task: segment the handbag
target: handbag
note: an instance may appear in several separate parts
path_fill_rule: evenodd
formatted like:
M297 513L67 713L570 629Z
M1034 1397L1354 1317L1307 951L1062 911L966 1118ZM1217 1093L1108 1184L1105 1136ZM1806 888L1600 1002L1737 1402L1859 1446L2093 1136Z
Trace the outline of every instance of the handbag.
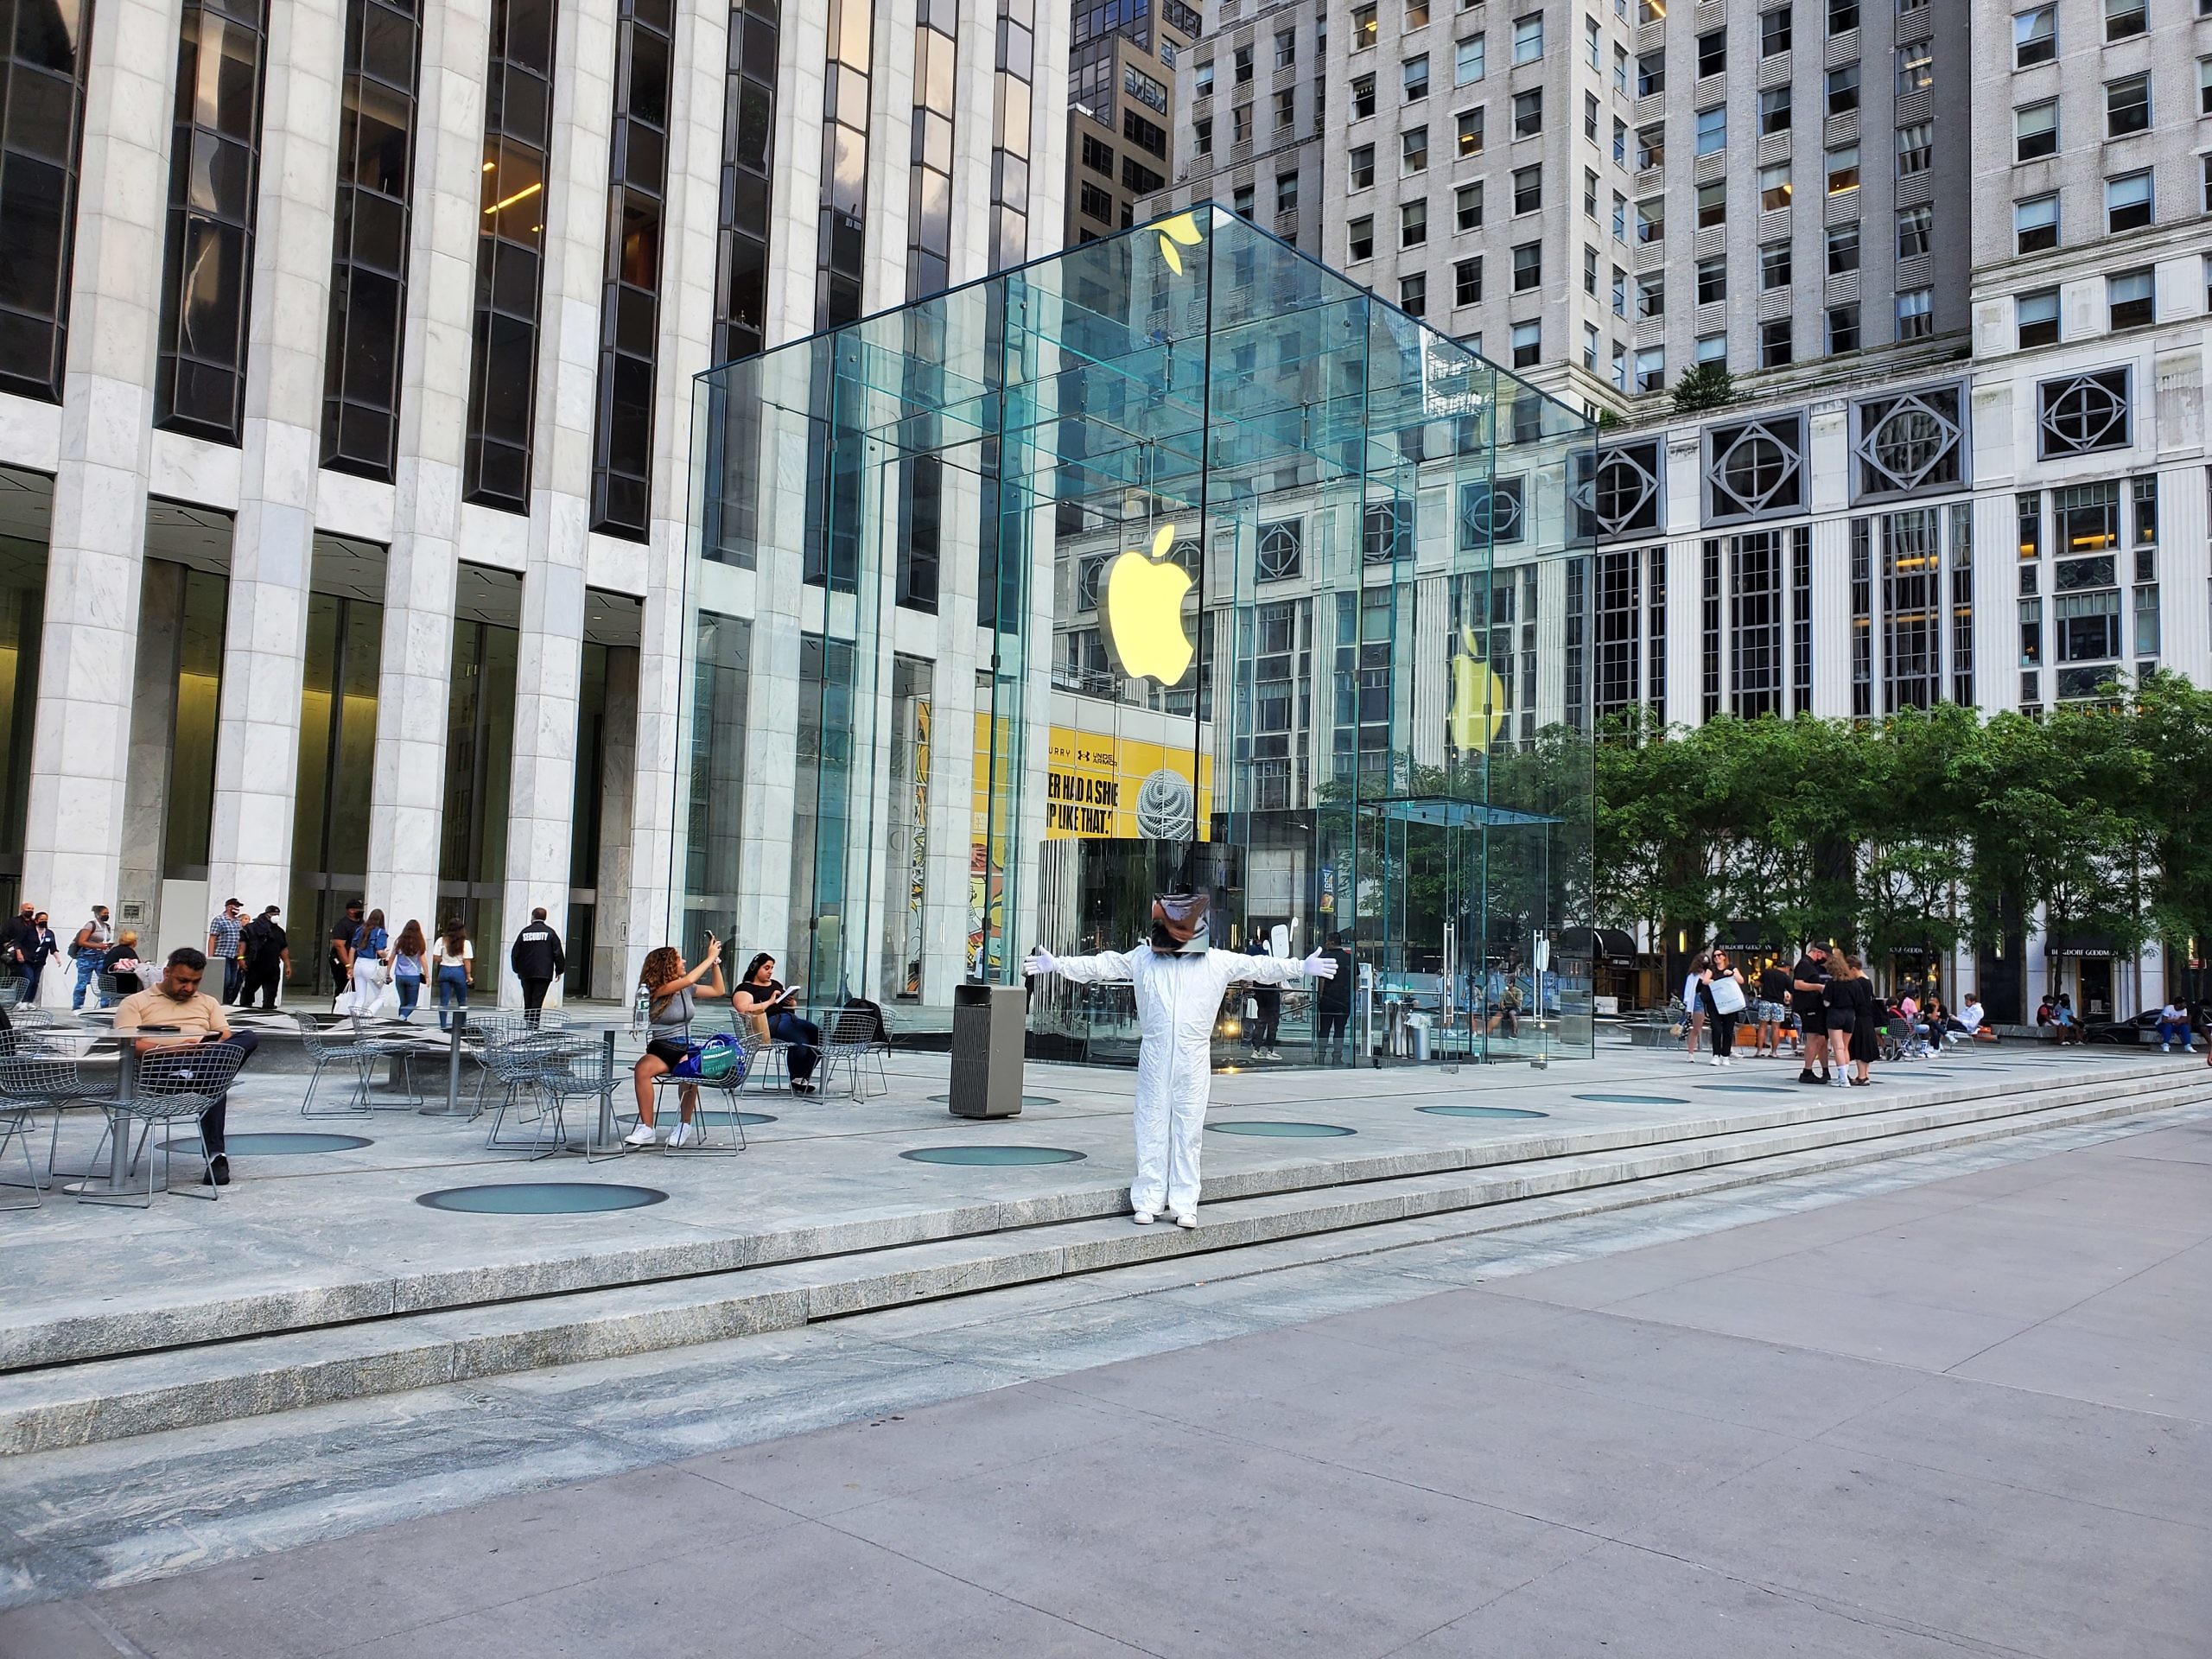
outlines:
M744 1074L743 1054L733 1038L718 1033L690 1045L687 1054L671 1069L671 1074L677 1077L718 1081L729 1079L734 1071L741 1081Z
M1732 976L1728 977L1716 977L1709 983L1713 1010L1719 1014L1732 1014L1741 1012L1745 1005L1745 997L1740 981Z

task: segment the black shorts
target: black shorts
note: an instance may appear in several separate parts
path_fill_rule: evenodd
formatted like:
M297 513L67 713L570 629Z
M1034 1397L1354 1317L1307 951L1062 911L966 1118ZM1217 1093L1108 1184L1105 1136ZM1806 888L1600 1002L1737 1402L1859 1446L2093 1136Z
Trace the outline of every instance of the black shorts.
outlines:
M1829 1013L1825 1009L1808 1012L1800 1009L1798 1014L1802 1032L1808 1035L1825 1034L1828 1028Z
M1839 1007L1824 1010L1825 1025L1823 1028L1827 1033L1848 1035L1853 1032L1855 1023L1855 1011L1847 1008Z
M690 1050L689 1043L671 1039L654 1039L648 1042L645 1052L648 1057L658 1059L671 1069L690 1056Z

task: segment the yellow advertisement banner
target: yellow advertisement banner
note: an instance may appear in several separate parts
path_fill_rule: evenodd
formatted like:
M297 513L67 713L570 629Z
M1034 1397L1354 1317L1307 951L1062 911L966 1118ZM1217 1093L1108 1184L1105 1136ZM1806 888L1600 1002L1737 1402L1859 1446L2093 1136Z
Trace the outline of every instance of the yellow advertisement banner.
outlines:
M1212 804L1213 767L1211 754L1154 741L1055 725L1049 731L1046 781L1046 839L1154 839L1179 841L1208 839ZM978 713L976 722L975 814L979 836L987 820L991 722L987 713Z

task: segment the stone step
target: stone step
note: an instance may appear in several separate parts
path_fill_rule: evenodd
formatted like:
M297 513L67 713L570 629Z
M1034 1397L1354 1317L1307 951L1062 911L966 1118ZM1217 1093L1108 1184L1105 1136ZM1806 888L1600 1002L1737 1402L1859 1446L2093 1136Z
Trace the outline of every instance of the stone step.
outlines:
M696 1240L518 1250L509 1257L382 1273L340 1261L306 1268L244 1256L219 1285L184 1289L150 1273L104 1286L97 1302L75 1294L60 1305L18 1300L0 1307L0 1374L168 1349L702 1275L1127 1214L1123 1176L1090 1166L1068 1185L1028 1198L918 1205L786 1225L700 1224ZM1535 1128L1468 1144L1370 1154L1325 1151L1293 1163L1209 1173L1205 1189L1208 1209L1230 1202L1669 1145L1687 1160L1703 1141L1752 1132L1878 1118L1902 1107L1885 1091L1806 1089L1796 1097L1754 1110L1572 1129ZM2152 1063L2092 1076L1942 1079L1942 1087L1916 1088L1910 1105L2013 1112L2028 1102L2052 1105L2171 1087L2178 1069Z
M555 1365L675 1348L1071 1274L1101 1273L1182 1255L1313 1240L1316 1253L1351 1255L1389 1243L1421 1242L1643 1204L2011 1135L2193 1104L2212 1094L2200 1073L2146 1087L2022 1091L1947 1103L1924 1102L1629 1148L1539 1157L1471 1170L1427 1173L1207 1203L1199 1229L1133 1228L1124 1217L1083 1218L666 1280L404 1315L19 1372L0 1379L0 1455L48 1450Z

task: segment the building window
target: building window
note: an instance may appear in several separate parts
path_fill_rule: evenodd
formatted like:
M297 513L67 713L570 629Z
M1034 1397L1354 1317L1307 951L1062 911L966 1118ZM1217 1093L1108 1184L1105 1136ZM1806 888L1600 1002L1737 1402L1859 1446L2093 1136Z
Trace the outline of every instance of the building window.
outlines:
M1856 302L1829 308L1826 314L1827 351L1831 354L1838 354L1860 349L1860 310Z
M1762 137L1790 130L1792 111L1791 89L1787 85L1762 91L1758 97L1758 130Z
M1274 39L1274 68L1279 69L1294 67L1297 59L1296 37L1294 29L1285 29L1275 32Z
M1895 218L1896 228L1897 257L1900 262L1926 256L1930 251L1932 226L1932 207L1923 206L1897 209Z
M2058 112L2056 101L2053 99L2016 108L2014 117L2016 162L2025 162L2055 154L2058 147Z
M1281 173L1275 176L1275 212L1279 221L1296 214L1299 205L1299 175L1294 173Z
M2015 299L2016 344L2022 350L2058 343L2061 329L2058 289L2047 288L2017 295Z
M1759 251L1760 287L1763 291L1788 288L1793 281L1793 262L1792 244L1787 240L1762 245Z
M266 23L260 0L186 0L181 11L162 294L155 425L231 446L239 442L247 360ZM60 99L17 100L16 89L35 85L27 75L19 81L10 63L9 143L23 133L50 130L44 117ZM11 32L16 49L38 32L36 10L25 10Z
M1772 57L1790 51L1792 44L1792 10L1787 6L1760 14L1760 54L1763 58Z
M1694 226L1699 229L1713 228L1725 224L1727 215L1726 183L1722 181L1714 181L1697 187L1694 200Z
M1401 205L1401 248L1405 249L1424 245L1427 239L1427 215L1426 200L1417 200Z
M1455 222L1458 232L1467 232L1480 229L1484 222L1484 184L1478 181L1458 187L1455 192Z
M1665 231L1664 197L1652 197L1638 201L1636 206L1637 221L1637 241L1642 245L1651 245L1663 242Z
M0 38L0 225L5 225L11 270L0 286L0 390L46 402L61 402L82 137L82 117L90 60L85 8L67 4L22 8Z
M1455 290L1455 305L1464 307L1480 303L1483 297L1483 258L1478 255L1459 260L1454 266Z
M1784 638L1792 550L1798 537L1809 537L1808 529L1749 531L1729 538L1729 650L1732 713L1745 719L1784 713Z
M2016 253L2025 254L2053 248L2058 245L2058 198L2056 192L2016 202L2014 206Z
M2115 233L2151 225L2153 221L2152 175L2148 168L2108 179L2105 186L2108 232Z
M835 106L823 127L822 179L817 215L816 327L820 329L838 327L861 316L866 257L866 181L868 173L874 6L871 0L830 0L825 73L835 93Z
M1349 187L1355 190L1368 188L1374 184L1375 147L1370 143L1352 147L1349 154Z
M1724 27L1696 36L1697 75L1700 79L1724 74L1727 69L1726 32Z
M1932 44L1928 38L1897 47L1896 94L1900 99L1927 90L1932 86Z
M1789 207L1792 196L1791 164L1787 159L1759 168L1757 178L1760 207L1763 212L1778 211Z
M1514 324L1511 330L1511 366L1516 369L1538 366L1541 359L1541 321L1533 320Z
M1272 95L1274 115L1274 130L1278 136L1292 131L1296 125L1295 101L1295 90L1291 87L1276 90Z
M1516 139L1540 135L1543 127L1543 93L1540 87L1514 95L1512 102L1514 136Z
M1660 391L1666 385L1664 346L1655 346L1638 349L1635 353L1633 360L1632 390L1639 393Z
M2056 3L2046 3L2014 15L2013 35L2016 67L2024 67L2054 60L2056 55Z
M1406 59L1402 65L1402 102L1409 104L1427 98L1429 88L1428 58L1425 54Z
M2198 59L2200 96L2200 115L2212 115L2212 57Z
M492 10L476 285L467 442L464 454L464 499L524 514L529 507L543 219L543 184L548 173L555 10L512 0L496 0Z
M1166 134L1163 127L1140 116L1134 110L1123 110L1121 130L1124 138L1137 144L1148 152L1164 160L1167 152ZM1246 129L1249 132L1249 109L1246 113Z
M1352 82L1352 115L1355 119L1372 117L1376 111L1376 79L1372 73L1355 77Z
M1803 417L1802 414L1768 416L1713 426L1706 431L1707 523L1801 510L1805 503L1802 471Z
M1696 111L1694 153L1699 156L1719 153L1726 149L1726 109L1724 105Z
M1079 211L1083 215L1110 226L1114 222L1114 207L1113 199L1108 190L1088 181L1083 181L1080 185L1078 198Z
M1464 158L1480 155L1484 148L1485 127L1485 111L1481 107L1459 112L1455 118L1455 139L1458 156Z
M1351 10L1351 51L1357 52L1370 49L1376 45L1377 32L1377 6L1370 0L1367 3L1356 4Z
M1696 302L1700 306L1726 301L1727 263L1725 256L1716 256L1698 262L1695 271Z
M1211 156L1214 150L1214 122L1211 117L1195 118L1192 124L1194 153L1203 156Z
M1584 96L1584 128L1586 139L1593 145L1599 143L1600 124L1600 105L1595 94L1586 92Z
M1371 216L1361 216L1350 220L1347 226L1347 257L1349 263L1363 262L1371 257L1373 248L1373 219Z
M1599 180L1596 170L1586 168L1584 173L1582 205L1584 216L1595 223L1599 214Z
M1542 57L1544 50L1544 22L1542 14L1539 12L1516 18L1513 26L1513 61L1516 66L1535 61Z
M1793 359L1793 331L1791 320L1786 317L1767 321L1760 325L1760 367L1766 368L1787 366Z
M1480 34L1456 41L1454 54L1454 85L1459 86L1472 84L1484 79L1486 68L1485 36Z
M1427 128L1424 124L1405 130L1402 134L1402 176L1408 176L1424 171L1427 164Z
M1426 273L1414 273L1402 277L1399 285L1399 306L1409 315L1417 317L1425 315L1426 300Z
M1859 463L1857 497L1862 499L1958 486L1961 481L1963 451L1960 388L1949 386L1865 400L1853 407L1854 452Z
M2155 320L2154 271L2147 268L2113 275L2107 277L2109 327L2114 331L2151 325Z
M1234 82L1240 86L1249 84L1254 79L1254 48L1249 43L1235 47L1232 55Z
M2069 376L2038 383L2037 394L2040 459L2129 448L2132 442L2131 370L2125 367Z
M2105 84L2107 137L2120 137L2147 130L2151 124L2150 77L2146 72L2118 79Z
M1929 337L1932 333L1932 289L1923 287L1901 292L1896 296L1897 340L1902 342Z
M1942 699L1942 620L1945 607L1942 571L1942 517L1939 508L1909 508L1878 517L1881 546L1880 581L1883 642L1884 713L1895 713L1904 708L1929 708Z
M1922 122L1909 124L1897 130L1896 134L1897 177L1908 177L1927 171L1931 163L1932 123Z
M1542 282L1542 245L1540 241L1516 245L1511 251L1513 268L1513 289L1516 293L1529 291L1541 288Z
M1517 215L1539 211L1542 206L1541 167L1540 163L1515 170L1512 175L1514 213Z
M1826 155L1826 179L1827 194L1831 196L1858 189L1859 184L1859 154L1858 145L1848 145L1829 149Z
M1663 271L1640 274L1637 279L1638 315L1643 318L1653 319L1663 317L1665 311L1665 276Z
M1825 80L1827 112L1831 116L1843 115L1857 110L1859 106L1860 67L1854 61L1827 71Z
M1832 276L1856 270L1859 268L1859 227L1856 221L1827 228L1825 240L1827 272Z
M2143 33L2146 28L2145 0L2104 0L2105 38L2108 43Z
M419 26L411 6L384 0L353 0L348 8L339 145L339 171L321 448L321 466L390 481L397 442L402 330L404 323Z
M1599 450L1592 482L1591 500L1596 535L1605 537L1657 531L1661 527L1662 468L1659 442L1643 439Z
M1636 96L1640 99L1663 92L1666 86L1665 57L1662 50L1640 54L1637 60Z
M1302 566L1302 519L1294 519L1259 524L1256 529L1255 580L1265 582L1286 580L1300 575Z
M1664 124L1654 124L1638 130L1636 136L1636 166L1638 170L1663 166L1666 150Z

